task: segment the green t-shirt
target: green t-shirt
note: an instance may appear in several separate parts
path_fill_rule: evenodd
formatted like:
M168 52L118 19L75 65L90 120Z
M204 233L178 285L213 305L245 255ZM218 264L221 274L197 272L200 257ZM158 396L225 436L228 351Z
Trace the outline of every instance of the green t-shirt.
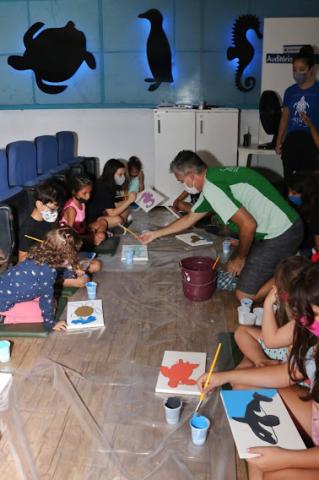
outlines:
M192 211L197 213L210 212L215 212L219 218L223 223L228 225L231 231L238 232L238 227L230 219L237 212L240 207L244 207L252 216L255 220L257 224L255 239L269 239L274 238L282 234L290 228L298 218L298 214L296 212L279 193L272 184L261 175L252 169L244 167L225 167L223 168L208 168L206 174L203 190L198 200L192 208Z

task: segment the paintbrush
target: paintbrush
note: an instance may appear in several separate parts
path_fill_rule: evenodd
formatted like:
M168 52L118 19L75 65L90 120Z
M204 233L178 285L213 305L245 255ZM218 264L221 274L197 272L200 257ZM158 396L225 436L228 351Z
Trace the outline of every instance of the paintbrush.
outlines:
M213 272L214 271L220 259L220 258L218 255L217 258L216 258L214 263L212 267Z
M205 391L210 381L211 377L213 373L214 368L217 361L218 357L222 344L220 343L219 343L214 357L208 374L204 385L204 391ZM194 414L195 415L198 411L205 397L205 393L203 391L200 396L200 400L195 409Z
M131 235L137 240L140 241L138 235L134 232L128 228L122 225L123 224L118 224L118 226L119 226L125 231Z
M24 235L24 237L25 237L32 240L36 241L40 243L43 243L43 240L37 238L29 235Z

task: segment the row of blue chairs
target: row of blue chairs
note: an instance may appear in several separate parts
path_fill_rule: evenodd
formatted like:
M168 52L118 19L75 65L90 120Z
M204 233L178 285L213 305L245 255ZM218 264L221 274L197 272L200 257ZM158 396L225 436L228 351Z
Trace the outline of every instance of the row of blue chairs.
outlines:
M70 131L62 131L54 135L43 135L38 137L33 141L20 140L8 144L5 150L0 150L0 201L5 202L12 197L20 192L25 188L36 186L40 181L45 180L55 175L64 173L71 169L77 173L84 173L81 165L86 161L85 157L76 157L77 137L75 133Z

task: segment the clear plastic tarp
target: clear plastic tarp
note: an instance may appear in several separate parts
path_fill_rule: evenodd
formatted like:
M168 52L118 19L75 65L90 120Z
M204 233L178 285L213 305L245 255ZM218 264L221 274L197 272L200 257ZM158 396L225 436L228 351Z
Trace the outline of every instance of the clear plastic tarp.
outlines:
M231 480L236 478L234 445L217 391L208 397L201 412L212 421L206 445L200 447L192 445L189 422L199 397L184 396L181 420L177 426L168 425L165 420L163 404L167 396L155 394L155 386L164 350L207 352L207 366L211 363L220 334L226 330L231 294L216 291L210 301L192 302L183 296L178 259L199 253L214 256L213 246L190 248L173 238L152 243L149 249L149 266L140 271L130 270L116 257L105 261L104 270L95 276L98 286L98 297L103 299L105 329L88 332L66 333L53 333L46 339L14 339L11 362L2 367L1 371L12 371L14 378L11 389L2 395L0 423L1 431L1 478L19 479L72 480L200 480ZM170 215L151 213L148 225L146 215L137 212L131 227L135 232L161 225L163 218L170 220ZM232 354L226 340L222 347L224 358ZM84 288L74 295L75 301L85 297ZM120 240L129 243L127 234Z

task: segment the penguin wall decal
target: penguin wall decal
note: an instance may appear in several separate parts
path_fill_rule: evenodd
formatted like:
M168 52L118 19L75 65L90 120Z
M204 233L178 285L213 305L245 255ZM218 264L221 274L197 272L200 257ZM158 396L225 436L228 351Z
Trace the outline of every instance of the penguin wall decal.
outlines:
M138 15L138 18L146 19L150 21L151 27L147 42L147 54L149 66L153 76L153 78L145 78L144 82L152 83L147 90L151 91L155 91L163 82L168 83L173 83L172 68L171 49L166 35L163 29L162 22L163 24L163 17L159 10L155 9L151 9Z
M51 94L58 94L64 91L68 85L52 85L44 82L58 83L66 81L75 74L84 61L92 69L96 69L96 62L93 54L86 50L86 39L84 33L76 29L74 22L70 21L64 27L58 28L51 28L45 29L38 33L44 25L41 21L32 25L24 35L23 40L26 49L22 57L14 55L8 57L8 64L13 68L17 70L23 70L30 69L34 71L37 85L44 93Z

